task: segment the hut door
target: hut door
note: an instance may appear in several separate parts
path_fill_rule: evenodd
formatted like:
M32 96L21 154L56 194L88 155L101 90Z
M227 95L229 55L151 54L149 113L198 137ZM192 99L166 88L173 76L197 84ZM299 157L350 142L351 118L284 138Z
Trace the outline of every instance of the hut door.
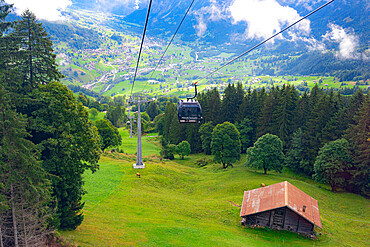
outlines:
M284 226L285 210L285 208L279 208L281 209L276 209L273 214L273 219L272 226L275 228L283 228Z

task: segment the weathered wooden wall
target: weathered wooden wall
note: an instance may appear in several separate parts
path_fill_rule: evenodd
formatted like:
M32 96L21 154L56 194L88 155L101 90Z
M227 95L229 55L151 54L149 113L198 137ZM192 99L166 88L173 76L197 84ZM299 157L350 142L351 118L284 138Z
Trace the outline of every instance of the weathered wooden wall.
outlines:
M263 226L275 229L282 230L287 230L304 234L310 235L314 234L313 229L314 231L314 225L298 214L287 207L283 207L243 217L243 224L251 226Z

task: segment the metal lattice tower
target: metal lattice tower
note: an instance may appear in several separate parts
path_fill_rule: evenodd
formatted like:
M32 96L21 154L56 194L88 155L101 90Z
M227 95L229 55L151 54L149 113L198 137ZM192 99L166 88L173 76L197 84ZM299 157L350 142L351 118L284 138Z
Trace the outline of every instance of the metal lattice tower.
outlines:
M142 160L142 151L141 132L141 119L140 104L143 103L147 103L148 101L149 100L141 99L139 96L137 100L133 100L130 102L137 103L138 105L138 111L137 130L137 160L135 164L133 164L133 168L137 169L141 169L145 168L145 165Z
M131 109L128 109L129 115L128 116L130 123L130 138L134 138L132 136L132 122L134 118L134 116L131 116L130 113Z

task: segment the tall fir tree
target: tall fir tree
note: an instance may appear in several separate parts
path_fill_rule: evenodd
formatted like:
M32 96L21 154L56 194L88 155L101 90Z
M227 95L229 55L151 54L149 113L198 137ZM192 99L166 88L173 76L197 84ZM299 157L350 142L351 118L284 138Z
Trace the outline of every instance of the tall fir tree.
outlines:
M56 56L53 52L52 43L41 23L37 22L36 17L33 13L28 10L26 10L22 15L20 20L16 21L14 27L14 31L10 36L16 40L16 49L17 47L16 61L15 65L23 76L20 86L20 93L24 94L34 89L39 85L46 84L52 81L60 81L58 80L64 76L58 71L58 66L55 60Z
M0 200L0 243L4 246L40 246L44 244L46 235L50 233L53 229L47 226L51 215L48 205L51 201L50 190L50 184L47 179L47 175L37 160L37 150L35 145L27 139L29 135L26 130L27 119L23 116L16 112L14 108L11 104L9 93L8 94L0 84Z
M275 134L282 140L284 149L287 149L289 145L289 140L292 134L296 128L295 118L296 114L296 106L298 99L298 94L294 86L287 85L287 86L283 85L277 104L276 109L274 112L274 116L273 125L276 130L272 129L271 133Z
M170 130L172 123L173 120L175 119L176 123L178 121L176 118L177 117L176 112L176 108L174 104L170 102L167 102L164 113L163 126L163 137L168 141Z
M208 122L200 126L199 131L202 142L202 147L205 153L205 154L210 155L212 152L211 148L212 134L214 127L213 122Z
M257 137L260 137L268 133L274 133L273 128L273 115L275 106L278 100L277 96L279 92L278 93L278 89L273 87L273 88L268 95L267 93L262 104L263 106L262 105L260 116L257 123L258 123L257 132Z
M347 130L346 137L349 141L352 149L352 155L354 160L354 164L352 172L352 177L350 181L350 187L354 192L364 194L362 195L370 196L370 96L368 93L362 105L359 109L358 114L354 116L355 124L351 125Z
M223 99L221 104L222 116L223 121L227 122L234 123L237 116L238 111L239 107L237 98L237 91L234 85L229 83L227 87L225 88L224 93Z

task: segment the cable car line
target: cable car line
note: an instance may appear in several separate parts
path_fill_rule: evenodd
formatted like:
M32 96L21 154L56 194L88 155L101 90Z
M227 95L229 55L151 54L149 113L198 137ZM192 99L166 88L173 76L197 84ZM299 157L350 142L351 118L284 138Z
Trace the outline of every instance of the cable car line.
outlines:
M142 49L145 37L146 30L148 21L151 8L152 2L152 0L150 0L148 9L147 13L146 18L144 29L141 42L139 53L137 61L137 63L134 76L133 83L131 90L131 97L133 91L135 80L136 80L137 72L140 60Z
M331 3L335 1L333 0L332 0L311 12L297 21L290 25L285 28L284 29L261 42L248 50L235 58L231 60L225 64L213 71L203 77L195 82L197 83L202 80L215 73L223 68L227 66L241 57L247 54L260 46L265 43L272 39L278 35L284 32L303 20L305 19L316 12L325 7Z
M151 74L147 82L144 86L143 90L142 90L143 92L148 82L152 77L154 73L160 64L169 47L174 39L181 26L185 19L193 4L195 0L193 0L187 10L181 21L172 37L165 50L160 59L155 68Z

